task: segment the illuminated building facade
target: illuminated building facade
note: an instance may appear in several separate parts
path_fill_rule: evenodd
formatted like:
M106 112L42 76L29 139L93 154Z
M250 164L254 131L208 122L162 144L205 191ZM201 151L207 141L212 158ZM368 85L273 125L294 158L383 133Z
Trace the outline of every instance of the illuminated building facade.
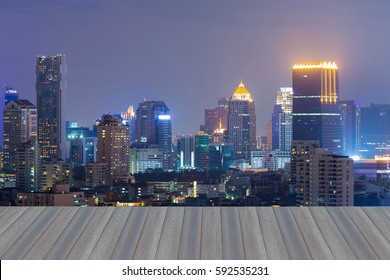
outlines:
M159 146L159 148L163 150L163 168L165 171L173 169L173 148L172 141L171 118L170 111L166 104L162 101L145 101L140 103L136 114L136 137L135 141L139 143L145 143Z
M30 141L35 142L37 133L37 108L29 101L24 99L12 101L5 106L4 111L4 119L3 117L4 125L3 133L4 145L4 169L9 172L15 172L16 168L16 152L19 145Z
M218 106L213 109L206 109L205 111L204 124L205 125L201 126L200 130L203 131L209 135L211 135L215 130L220 129L227 129L228 106L228 99L226 98L221 98L218 102Z
M256 119L254 102L249 92L241 81L239 85L231 97L228 102L228 139L229 143L233 144L234 156L235 159L243 159L249 162L251 155L251 151L256 149Z
M177 139L177 146L178 158L179 162L178 165L178 169L194 169L195 167L195 137L191 135L185 135Z
M38 56L36 66L36 93L38 116L38 143L42 160L56 161L61 158L62 128L62 108L63 104L62 101L65 89L66 89L66 64L64 55L59 55L55 56Z
M316 141L293 141L292 146L292 155L291 177L294 181L297 198L297 204L301 206L354 206L354 169L353 160L346 156L342 156L329 153L323 148L318 148Z
M313 63L298 64L294 66L292 71L293 87L293 140L318 140L321 147L325 148L330 152L341 154L342 150L342 136L341 129L340 112L338 104L339 98L338 75L338 68L335 63L325 62Z
M361 138L360 155L364 158L373 158L377 155L386 155L390 154L390 125L389 127L390 119L390 104L370 104L370 106L364 107L361 108Z
M274 107L274 111L272 115L272 150L290 151L291 147L292 135L292 101L293 93L292 88L286 87L278 89L276 104Z
M112 184L113 180L116 178L129 176L130 150L129 126L124 126L121 121L111 115L103 115L99 123L98 128L97 155L97 161L100 163L108 163L108 184Z
M208 166L208 151L209 139L209 135L204 133L203 131L198 131L195 136L195 168L199 169L206 170Z
M360 115L361 117L360 107L352 100L348 101L343 101L339 102L341 115L342 137L342 151L343 155L354 156L359 155L360 143Z

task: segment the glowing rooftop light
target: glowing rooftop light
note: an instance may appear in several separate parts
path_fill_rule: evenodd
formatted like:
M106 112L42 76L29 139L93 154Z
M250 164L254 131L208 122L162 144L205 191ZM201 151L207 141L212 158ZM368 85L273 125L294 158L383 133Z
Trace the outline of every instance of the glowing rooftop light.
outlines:
M326 62L317 62L311 63L313 62L299 64L295 64L293 67L293 69L338 69L338 67L336 63L334 62L328 62L324 61Z

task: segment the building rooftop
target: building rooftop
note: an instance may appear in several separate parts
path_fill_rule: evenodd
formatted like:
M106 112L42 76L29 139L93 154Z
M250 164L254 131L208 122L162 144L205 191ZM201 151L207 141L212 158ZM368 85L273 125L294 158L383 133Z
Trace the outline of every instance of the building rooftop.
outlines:
M390 259L390 208L370 207L347 207L339 208L317 207L307 208L229 207L82 207L0 207L0 256L1 260L12 259L75 259L228 259Z

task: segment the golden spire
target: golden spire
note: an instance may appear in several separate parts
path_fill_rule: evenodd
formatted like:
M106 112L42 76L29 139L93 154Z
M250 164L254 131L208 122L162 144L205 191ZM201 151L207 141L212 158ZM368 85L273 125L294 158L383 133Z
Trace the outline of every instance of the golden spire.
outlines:
M243 80L241 80L239 85L236 90L235 89L234 95L241 95L245 94L243 95L249 94L247 95L251 94L249 92L244 85L242 81Z
M222 119L220 117L219 125L219 129L222 129Z

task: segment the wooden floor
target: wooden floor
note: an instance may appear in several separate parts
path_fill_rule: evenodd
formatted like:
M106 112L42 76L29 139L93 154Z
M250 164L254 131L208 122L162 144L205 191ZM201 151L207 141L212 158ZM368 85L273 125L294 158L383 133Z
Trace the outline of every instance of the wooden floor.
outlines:
M370 207L352 207L338 208L316 207L309 208L211 207L92 207L81 208L73 207L0 207L0 259L32 259L36 260L49 259L121 259L301 259L390 259L390 208Z

